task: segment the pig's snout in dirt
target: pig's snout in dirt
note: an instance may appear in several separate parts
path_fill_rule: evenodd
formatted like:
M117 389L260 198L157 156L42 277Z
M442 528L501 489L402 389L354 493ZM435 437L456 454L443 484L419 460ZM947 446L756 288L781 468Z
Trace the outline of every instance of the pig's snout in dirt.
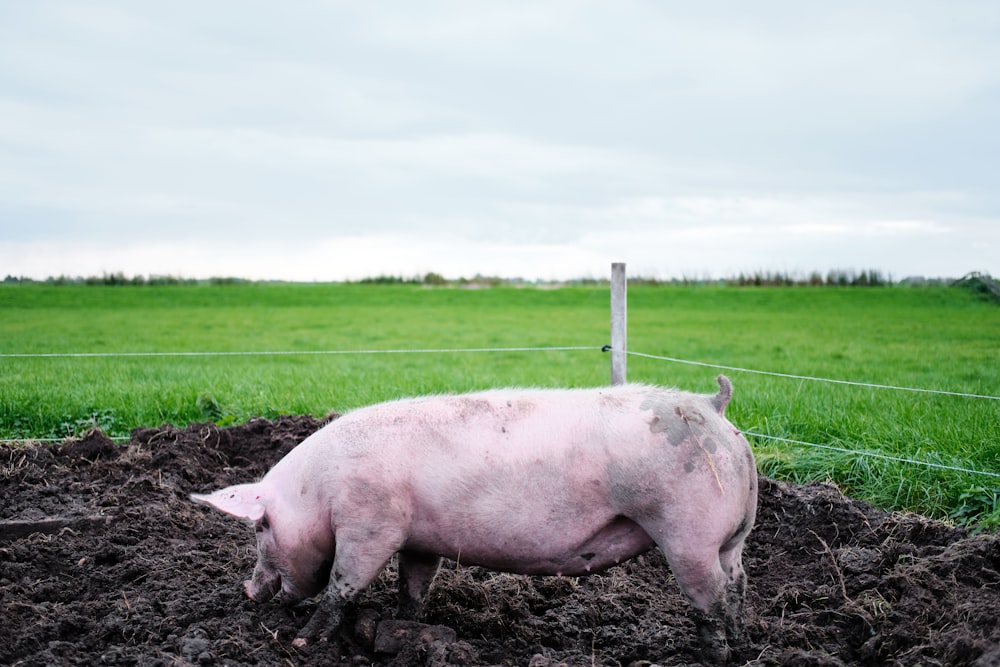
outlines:
M259 603L265 602L273 598L281 588L281 580L279 575L275 574L266 579L257 577L256 574L254 579L244 581L243 586L245 595L250 599Z
M243 582L244 592L247 598L256 602L263 602L273 596L270 595L261 595L261 592L256 588L251 580L247 580Z
M399 553L399 617L418 618L442 557L513 573L580 575L598 571L657 546L663 552L681 590L692 603L692 616L707 660L726 662L742 634L742 606L746 579L742 563L743 544L755 521L758 476L749 444L723 415L733 393L730 381L720 375L718 394L707 396L643 385L630 385L584 390L503 390L395 401L353 411L316 432L285 456L258 483L237 485L191 498L255 523L259 561L244 589L251 600L266 601L281 591L285 603L324 592L312 617L293 643L299 647L338 628L346 605L378 576L393 555Z

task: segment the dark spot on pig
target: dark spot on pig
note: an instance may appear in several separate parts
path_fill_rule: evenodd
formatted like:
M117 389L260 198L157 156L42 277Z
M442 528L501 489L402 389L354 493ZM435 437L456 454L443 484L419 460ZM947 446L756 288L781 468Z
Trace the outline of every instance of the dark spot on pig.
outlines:
M689 407L678 406L675 408L675 412L684 422L702 425L705 423L705 416L698 411Z
M687 426L683 422L677 421L666 420L658 416L654 416L650 423L650 431L653 433L665 433L670 444L675 446L679 445L687 434L688 430Z
M719 447L713 438L705 438L702 444L705 450L710 453L715 453Z
M684 465L685 472L693 472L699 469L701 463L705 461L706 455L704 451L696 443L690 442L690 447L687 451L687 459Z
M667 397L653 395L647 397L640 406L640 410L650 410L654 413L649 426L651 433L664 433L669 443L675 446L679 445L690 432L690 427L681 419L677 419L678 409Z
M587 561L589 561L593 559L596 555L596 553L592 552L588 552L580 555L580 557Z

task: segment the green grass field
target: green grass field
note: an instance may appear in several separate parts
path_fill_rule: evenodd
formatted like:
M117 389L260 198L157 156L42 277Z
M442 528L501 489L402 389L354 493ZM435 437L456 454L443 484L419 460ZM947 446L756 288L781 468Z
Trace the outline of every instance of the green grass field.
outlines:
M0 354L332 351L587 346L575 351L215 356L0 357L0 439L66 437L96 426L115 436L126 436L132 427L211 421L224 424L291 413L321 415L399 396L513 385L584 386L609 382L609 357L598 348L609 341L609 297L607 287L465 289L411 285L251 284L117 287L0 285ZM644 286L628 290L629 351L780 373L996 396L1000 395L1000 307L955 288L767 288ZM1000 401L851 386L728 371L736 394L727 416L747 431L830 446L1000 473ZM753 438L762 472L793 480L833 479L849 493L879 505L999 525L998 478L930 468ZM628 379L714 393L715 369L630 355Z

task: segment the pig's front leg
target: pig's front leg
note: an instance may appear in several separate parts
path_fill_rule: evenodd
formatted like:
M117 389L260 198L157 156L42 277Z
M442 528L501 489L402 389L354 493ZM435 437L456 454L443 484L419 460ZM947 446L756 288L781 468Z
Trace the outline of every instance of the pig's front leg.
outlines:
M336 552L328 584L311 619L292 642L293 647L302 648L317 639L326 638L339 627L343 619L345 606L373 582L402 543L402 533L397 530L386 530L384 526L382 532L367 528L356 531L343 529L337 533Z
M422 615L425 599L433 580L437 573L441 560L438 555L420 553L409 551L402 551L398 553L399 575L399 605L397 611L397 618L403 620L419 620Z
M338 628L343 619L343 612L348 600L343 597L330 586L324 592L315 611L306 626L302 628L292 643L293 647L300 648L304 647L318 638L324 638Z

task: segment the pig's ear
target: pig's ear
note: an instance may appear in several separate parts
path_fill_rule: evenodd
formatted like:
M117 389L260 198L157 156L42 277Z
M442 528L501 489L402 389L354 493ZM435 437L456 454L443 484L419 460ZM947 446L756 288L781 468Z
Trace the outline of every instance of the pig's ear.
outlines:
M231 515L256 521L264 517L265 509L262 489L260 484L241 484L218 490L210 494L191 494L190 498L195 501L211 505L220 510Z

